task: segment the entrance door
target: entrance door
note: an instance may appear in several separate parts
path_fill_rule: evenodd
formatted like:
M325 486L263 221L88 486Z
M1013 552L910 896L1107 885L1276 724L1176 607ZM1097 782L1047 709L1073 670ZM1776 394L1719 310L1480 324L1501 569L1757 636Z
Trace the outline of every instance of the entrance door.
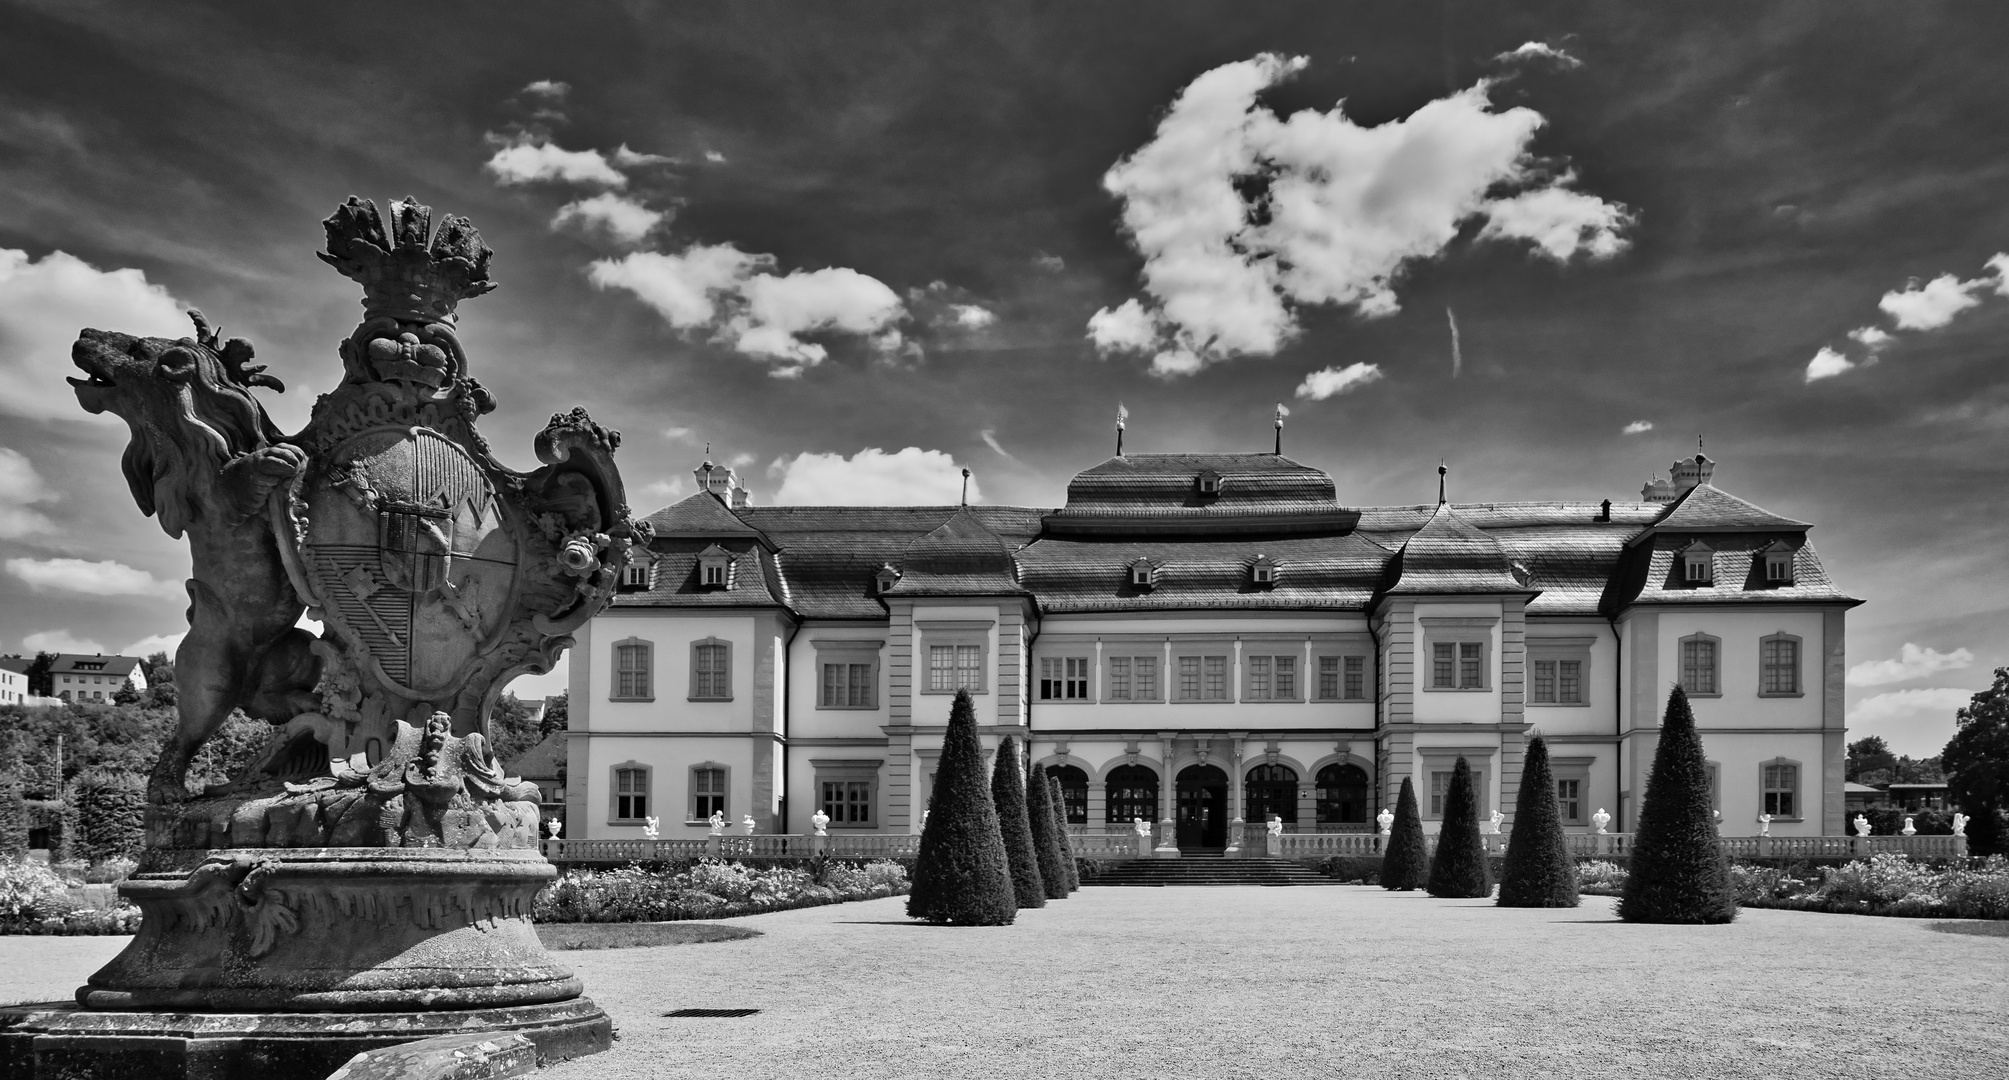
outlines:
M1210 765L1193 765L1178 773L1176 793L1177 799L1176 840L1181 849L1225 849L1228 823L1227 804L1228 778L1222 770Z

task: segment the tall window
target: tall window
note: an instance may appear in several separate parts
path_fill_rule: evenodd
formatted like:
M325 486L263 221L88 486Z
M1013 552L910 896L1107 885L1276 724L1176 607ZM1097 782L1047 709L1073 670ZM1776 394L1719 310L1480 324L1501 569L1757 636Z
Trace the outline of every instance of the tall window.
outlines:
M1134 764L1119 766L1108 773L1106 781L1107 819L1112 824L1130 823L1137 820L1154 821L1158 817L1160 792L1158 775L1147 766Z
M873 663L827 662L822 664L822 676L820 705L824 708L876 708L876 682Z
M1582 821L1581 804L1581 789L1582 781L1578 779L1560 779L1556 781L1559 808L1562 820L1568 824Z
M1228 658L1224 656L1182 656L1178 658L1178 700L1228 700Z
M618 820L642 820L648 816L648 769L638 767L632 768L622 767L614 770L615 794L614 817Z
M1449 788L1452 775L1451 769L1430 772L1429 816L1441 818L1444 813L1445 801Z
M690 821L707 821L713 813L725 814L727 805L726 769L718 767L701 766L692 769L692 811Z
M1103 661L1107 675L1108 689L1106 697L1112 700L1154 701L1159 699L1158 672L1158 658L1151 656L1106 656Z
M939 692L952 692L959 689L968 689L974 692L982 690L982 645L936 645L929 648L929 690Z
M1333 764L1320 769L1316 778L1317 824L1365 824L1368 820L1368 802L1369 780L1365 771L1353 764Z
M714 638L692 644L692 672L690 698L702 700L729 700L731 696L730 645Z
M826 780L821 783L821 809L830 819L832 824L853 825L870 825L872 820L872 782L868 780Z
M1365 698L1365 656L1348 656L1343 659L1343 697L1348 700L1359 700Z
M635 638L615 644L615 659L614 698L645 699L652 697L651 679L652 647L650 643Z
M1263 764L1253 767L1246 775L1244 820L1250 823L1264 822L1272 813L1286 823L1297 823L1298 775L1290 767L1279 764Z
M1696 635L1680 640L1681 680L1684 690L1691 695L1715 695L1720 693L1718 673L1718 639L1704 635Z
M1048 766L1045 772L1059 780L1061 789L1066 821L1072 825L1087 824L1087 818L1088 775L1078 767L1070 765Z
M1794 818L1800 816L1797 795L1799 776L1799 765L1780 760L1765 763L1761 766L1762 812L1780 818Z
M1040 700L1085 700L1089 698L1088 683L1089 659L1085 657L1062 657L1058 658L1042 658L1041 663Z
M1485 685L1484 643L1476 641L1446 642L1433 642L1432 655L1432 689L1483 689Z
M1179 700L1197 700L1200 695L1200 678L1201 658L1196 656L1183 656L1178 658L1179 672Z
M1711 810L1720 810L1721 803L1720 796L1720 763L1710 761L1705 763L1705 767L1710 795Z
M1294 655L1245 655L1243 661L1248 684L1248 700L1296 700L1298 696L1298 657Z
M1800 693L1800 640L1784 634L1763 638L1761 642L1761 693L1775 695L1792 695Z
M1538 703L1563 704L1582 704L1582 662L1575 660L1534 660L1532 664L1532 701Z

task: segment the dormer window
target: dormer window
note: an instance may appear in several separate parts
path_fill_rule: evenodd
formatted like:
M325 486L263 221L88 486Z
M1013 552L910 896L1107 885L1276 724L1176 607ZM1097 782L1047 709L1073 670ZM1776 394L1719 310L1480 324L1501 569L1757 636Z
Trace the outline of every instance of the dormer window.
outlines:
M1130 584L1134 587L1147 590L1155 587L1158 567L1147 559L1139 559L1129 564L1128 570Z
M1251 566L1251 581L1253 585L1263 588L1271 587L1276 583L1278 565L1274 560L1266 556L1259 556Z
M1783 541L1775 541L1762 550L1765 584L1772 586L1791 586L1794 582L1792 548Z
M1682 548L1677 554L1681 561L1683 583L1692 586L1701 586L1713 584L1713 550L1698 540Z
M884 595L894 588L899 581L901 576L898 570L888 564L883 564L875 576L876 591L880 595Z
M713 545L700 552L698 559L698 586L707 589L730 589L733 555L718 545Z
M634 556L623 566L621 583L622 587L646 589L651 587L653 565L646 557Z
M1196 479L1198 491L1201 495L1208 496L1219 495L1222 484L1222 477L1217 473L1211 470L1206 470L1199 473Z

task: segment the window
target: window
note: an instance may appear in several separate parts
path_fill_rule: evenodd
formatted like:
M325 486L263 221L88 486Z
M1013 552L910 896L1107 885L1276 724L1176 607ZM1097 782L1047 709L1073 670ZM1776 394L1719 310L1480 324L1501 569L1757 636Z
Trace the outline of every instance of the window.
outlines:
M953 692L959 689L968 689L974 692L982 691L983 647L979 645L934 645L929 648L929 689L933 692Z
M1448 792L1452 775L1451 769L1430 772L1430 817L1440 818L1444 815L1445 802Z
M1298 775L1288 766L1280 764L1260 764L1248 771L1244 788L1245 804L1244 820L1252 824L1266 821L1271 814L1277 815L1284 823L1296 824L1297 818Z
M1699 541L1695 541L1678 550L1678 555L1682 569L1682 581L1692 587L1713 584L1713 550Z
M883 760L839 759L815 759L810 762L814 770L818 807L829 819L829 828L871 828L875 826L877 784Z
M651 564L643 556L635 556L623 566L621 586L631 588L649 588L651 584Z
M727 771L725 767L709 763L691 768L691 789L692 793L690 821L707 821L714 812L724 815L727 811Z
M1060 784L1066 821L1071 825L1085 825L1088 820L1087 808L1088 786L1088 775L1080 768L1070 765L1047 766L1046 773L1058 779Z
M1265 556L1259 556L1252 565L1251 572L1251 580L1254 585L1260 587L1267 587L1272 586L1276 583L1277 567L1275 561Z
M615 666L612 698L616 700L652 700L652 643L636 638L630 638L616 643L614 647Z
M1343 688L1343 698L1350 700L1365 699L1364 685L1365 657L1359 656L1344 657L1343 671L1344 675Z
M1155 586L1158 568L1148 560L1140 559L1131 563L1128 568L1130 584L1134 587L1147 590Z
M1368 807L1369 779L1364 770L1353 764L1333 764L1320 769L1316 777L1316 820L1318 824L1364 824L1369 820Z
M1042 658L1039 694L1040 700L1085 700L1089 698L1088 681L1089 659L1085 657Z
M1482 642L1469 641L1465 642L1433 642L1432 689L1484 689L1484 646Z
M693 700L731 700L731 680L730 643L714 638L709 638L695 643L691 646L691 685L689 697Z
M731 569L734 558L733 553L714 543L698 554L698 585L704 589L728 589L731 585Z
M1155 821L1159 811L1160 788L1158 774L1145 765L1131 764L1116 767L1109 772L1106 779L1107 821L1113 824L1131 823L1138 820Z
M1209 469L1198 474L1196 478L1196 483L1199 493L1203 495L1218 495L1222 485L1222 477Z
M1493 753L1491 748L1468 748L1447 755L1442 748L1426 748L1418 752L1423 758L1423 768L1428 781L1425 815L1427 819L1441 820L1457 756L1465 756L1470 767L1474 798L1480 820L1486 820L1491 809L1487 792L1487 779L1490 766L1489 757L1475 755Z
M1577 660L1534 660L1532 664L1531 701L1536 703L1555 704L1583 704L1582 662Z
M641 822L649 816L650 768L635 763L625 763L613 768L613 794L612 819L623 822Z
M1582 822L1582 801L1581 797L1582 781L1578 779L1556 779L1558 803L1561 819L1566 823L1574 824Z
M1224 701L1228 699L1228 657L1220 656L1178 656L1178 699L1185 701Z
M1784 541L1775 541L1762 549L1765 584L1772 586L1789 586L1794 584L1794 560L1793 549Z
M1761 764L1761 812L1777 818L1796 818L1800 816L1797 795L1800 770L1798 764L1783 758Z
M884 564L875 576L875 582L878 594L883 595L889 592L900 580L900 573L889 564Z
M1760 639L1760 694L1767 696L1796 696L1801 693L1800 678L1800 638L1785 634L1777 634Z
M1246 700L1258 700L1294 701L1298 699L1298 657L1294 655L1252 655L1244 655L1243 663L1247 685Z
M1680 639L1681 685L1689 696L1720 696L1718 668L1719 639L1699 634Z
M1160 699L1158 680L1158 656L1106 656L1104 661L1108 682L1107 700L1155 701Z
M870 662L822 662L821 694L819 708L876 709L876 680L875 665Z

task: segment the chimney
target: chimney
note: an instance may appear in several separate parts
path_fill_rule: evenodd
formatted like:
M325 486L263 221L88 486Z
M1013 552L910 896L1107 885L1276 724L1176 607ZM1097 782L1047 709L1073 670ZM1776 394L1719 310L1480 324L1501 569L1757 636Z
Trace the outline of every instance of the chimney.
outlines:
M1677 460L1670 468L1670 479L1674 494L1678 496L1699 485L1711 483L1715 463L1699 451L1692 459Z
M750 494L740 483L735 471L729 467L717 465L707 459L693 471L698 490L714 495L734 509L744 508L750 504Z

